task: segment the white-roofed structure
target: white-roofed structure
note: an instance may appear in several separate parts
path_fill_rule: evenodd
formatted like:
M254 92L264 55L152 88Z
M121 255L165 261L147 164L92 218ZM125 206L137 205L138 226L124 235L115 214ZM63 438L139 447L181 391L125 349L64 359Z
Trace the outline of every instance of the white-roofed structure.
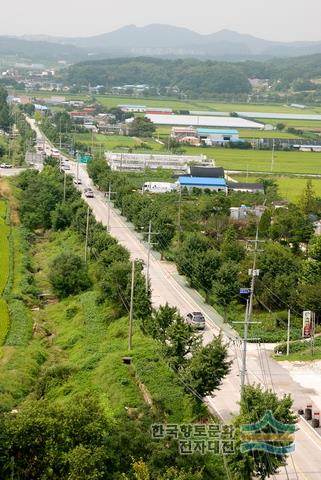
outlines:
M208 160L205 155L193 156L185 155L173 155L126 153L105 152L105 157L112 171L141 171L147 168L154 170L158 168L162 168L171 170L176 173L187 172L190 164L205 164L212 165L212 161Z
M155 124L162 125L185 126L208 127L235 128L244 128L262 130L264 129L264 125L253 121L237 117L202 116L186 115L161 115L149 114L145 116Z

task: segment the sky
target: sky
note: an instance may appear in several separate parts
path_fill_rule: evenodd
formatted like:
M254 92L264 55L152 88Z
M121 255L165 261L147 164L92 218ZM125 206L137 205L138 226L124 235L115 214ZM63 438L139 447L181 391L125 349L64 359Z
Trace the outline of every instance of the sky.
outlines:
M321 40L320 20L321 16L321 0L252 0L199 0L195 2L187 0L123 0L120 1L102 0L12 0L1 2L1 13L0 35L43 34L65 36L88 36L108 32L129 24L141 26L153 23L162 23L186 27L201 33L211 33L224 29L228 29L272 40L288 41L303 40Z

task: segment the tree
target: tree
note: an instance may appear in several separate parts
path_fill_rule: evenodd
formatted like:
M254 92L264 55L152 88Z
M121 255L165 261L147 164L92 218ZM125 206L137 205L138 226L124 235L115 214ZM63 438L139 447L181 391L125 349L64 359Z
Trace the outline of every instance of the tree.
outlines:
M130 126L130 135L136 137L152 137L156 129L155 125L148 118L144 117L136 117L133 121Z
M194 350L192 358L185 369L183 375L186 382L191 387L197 392L199 396L204 397L211 394L219 388L224 377L229 373L232 362L228 360L228 349L221 336L219 335L213 339L211 343L204 347L200 347L196 350Z
M259 226L259 236L262 237L269 237L270 232L271 222L272 217L271 213L267 208L263 213L260 219Z
M283 308L295 301L295 291L297 286L300 269L300 263L296 257L289 248L276 243L268 242L264 246L263 251L259 254L258 261L258 267L260 270L260 275L256 282L256 294L258 299L265 307L274 308Z
M148 325L147 331L153 338L163 343L165 342L166 336L166 331L168 327L174 323L179 315L179 313L176 307L170 307L167 302L165 305L161 305L157 310L154 310Z
M55 125L58 132L62 132L64 133L71 132L73 128L73 124L70 115L66 112L57 112L54 116L53 120Z
M101 298L104 299L106 295L115 305L122 306L122 312L128 312L130 303L131 291L131 281L132 267L131 263L127 261L124 258L120 261L114 261L108 268L102 271L100 284ZM135 261L135 267L134 290L134 317L143 320L149 317L151 312L150 288L146 292L145 279L142 274L143 266L141 262Z
M191 284L195 284L196 288L200 286L204 289L206 302L208 302L213 283L217 277L218 273L221 263L221 258L218 252L214 249L210 249L202 253L197 254L195 259L195 263L198 267L194 269L192 281L191 279Z
M297 248L298 244L302 242L307 243L310 239L313 233L313 225L302 213L295 205L291 205L286 209L282 208L278 209L274 212L273 219L270 230L271 240L277 240L284 243L291 244L293 248Z
M71 252L61 254L54 259L51 265L49 277L54 293L60 298L62 298L79 293L89 288L91 283L88 274L87 267L79 256Z
M313 236L309 244L309 256L313 259L319 262L321 262L321 236Z
M243 246L237 241L237 237L235 227L231 225L227 229L222 243L221 250L221 255L223 260L230 260L235 262L239 262L244 259L245 255L245 251Z
M311 213L314 213L315 209L316 202L316 198L311 179L307 180L306 186L302 193L299 204L301 209L303 213L307 215Z
M239 278L239 269L238 265L231 261L228 261L223 264L217 273L217 277L213 284L213 288L212 291L216 298L216 302L224 308L224 320L227 321L227 313L228 307L232 301L232 300L236 298L239 293L240 286L238 276Z
M240 448L241 441L238 428L242 425L253 424L259 421L269 410L276 420L287 425L293 425L296 421L296 417L292 409L293 402L290 396L286 395L279 399L277 395L269 390L264 390L259 386L245 386L243 392L240 404L240 414L234 419L234 424L237 428L237 436L236 440L235 453L228 457L228 465L233 475L233 479L238 480L250 480L256 478L264 480L271 476L276 474L280 466L284 465L286 459L286 455L279 455L257 451L253 451L246 453L241 453ZM274 429L264 429L266 433L275 433ZM276 442L276 447L281 445ZM283 441L282 446L285 446Z
M99 480L105 478L111 471L115 471L116 467L111 461L112 455L109 437L112 429L98 400L90 395L86 397L77 396L62 403L43 401L29 401L18 407L19 411L14 414L8 414L2 418L3 426L2 434L4 438L0 443L0 469L2 478L38 479L45 478L69 478L73 480L83 480L88 479Z
M298 288L297 295L297 302L299 306L303 310L310 310L315 312L318 321L321 317L321 297L320 293L321 289L321 282L318 278L314 284L308 283L301 283Z

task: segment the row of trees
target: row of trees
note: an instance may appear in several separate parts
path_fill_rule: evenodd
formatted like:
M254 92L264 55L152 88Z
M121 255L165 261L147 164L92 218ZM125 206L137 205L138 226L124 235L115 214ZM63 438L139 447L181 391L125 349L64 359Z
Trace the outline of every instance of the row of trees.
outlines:
M3 131L8 132L12 124L12 118L10 112L9 106L7 102L7 98L8 96L7 92L4 87L0 86L0 129L5 130Z
M257 218L250 216L245 224L230 225L229 216L231 206L243 203L262 204L265 198L266 208L258 224L260 239L264 240L258 259L258 267L262 271L257 282L255 307L259 310L282 310L292 307L297 311L308 308L316 311L318 318L321 314L319 296L316 292L320 281L319 273L313 258L309 258L312 246L319 240L314 237L313 220L321 215L321 200L315 196L312 184L308 181L298 205L290 204L284 208L274 209L273 200L278 197L276 186L273 181L265 181L265 195L255 196L249 194L244 198L238 194L227 197L223 194L206 192L182 193L181 197L176 193L161 195L142 194L137 189L137 180L116 172L111 172L103 161L94 161L88 166L89 174L102 190L107 190L110 181L117 194L114 198L115 204L128 219L134 224L138 231L146 233L150 220L154 231L153 240L154 248L176 261L180 273L186 276L191 286L202 292L207 301L223 308L226 320L229 307L234 301L241 304L245 301L239 294L240 286L244 287L249 286L248 270L252 263L252 255L246 247L248 239L255 238Z

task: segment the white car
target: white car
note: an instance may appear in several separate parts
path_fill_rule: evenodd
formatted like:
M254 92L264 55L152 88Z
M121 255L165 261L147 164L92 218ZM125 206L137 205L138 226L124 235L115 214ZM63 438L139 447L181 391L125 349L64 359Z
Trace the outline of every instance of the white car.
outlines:
M65 170L70 170L70 166L67 164L63 164L62 168Z
M76 177L73 182L74 182L75 185L79 185L83 183L82 182L80 178L77 179Z
M85 196L85 197L90 198L94 198L94 193L92 189L90 188L86 188L84 192Z

